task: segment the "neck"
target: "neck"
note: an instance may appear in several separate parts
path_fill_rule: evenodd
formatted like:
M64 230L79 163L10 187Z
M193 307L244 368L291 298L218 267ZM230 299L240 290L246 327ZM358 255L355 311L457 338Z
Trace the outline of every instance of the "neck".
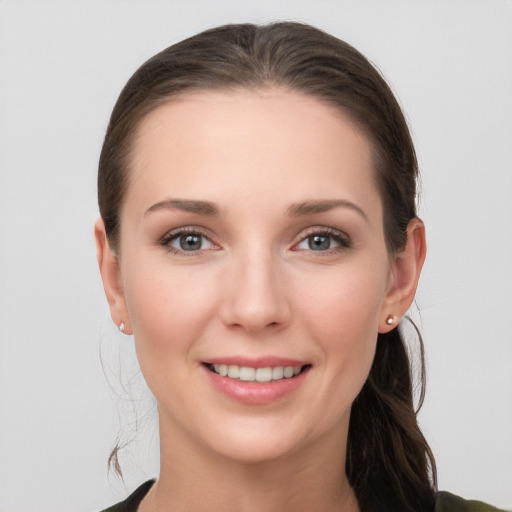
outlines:
M162 511L185 512L209 512L213 509L228 512L312 512L359 512L358 503L345 475L345 452L346 442L340 447L339 438L329 435L299 452L283 455L280 459L255 463L246 463L227 459L216 453L212 453L192 440L173 435L168 437L161 424L161 461L160 476L139 508L139 512L158 512Z

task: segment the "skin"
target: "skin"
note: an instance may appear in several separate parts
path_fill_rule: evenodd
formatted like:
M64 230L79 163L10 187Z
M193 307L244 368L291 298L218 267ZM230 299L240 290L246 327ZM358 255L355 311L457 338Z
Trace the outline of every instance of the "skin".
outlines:
M371 369L378 333L394 328L385 321L390 313L398 321L412 302L425 255L424 226L418 218L409 222L407 247L395 254L388 254L384 237L382 204L375 182L369 141L347 116L311 97L278 89L259 91L192 93L161 106L142 121L135 141L129 188L121 212L121 234L118 255L109 249L101 219L96 224L98 259L112 318L117 325L125 321L126 333L134 334L141 370L158 403L161 441L161 474L140 508L142 512L162 510L199 511L214 509L228 511L354 511L359 509L344 472L350 408ZM218 391L209 381L203 362L232 355L253 358L272 355L297 359L312 365L299 388L277 400L266 404L244 404ZM202 249L180 252L180 238L162 238L183 228L204 235ZM203 206L199 211L183 211L183 204L167 203L176 200L211 202L219 212L215 216ZM340 201L326 212L296 207L318 201ZM319 251L309 245L315 233L331 248Z

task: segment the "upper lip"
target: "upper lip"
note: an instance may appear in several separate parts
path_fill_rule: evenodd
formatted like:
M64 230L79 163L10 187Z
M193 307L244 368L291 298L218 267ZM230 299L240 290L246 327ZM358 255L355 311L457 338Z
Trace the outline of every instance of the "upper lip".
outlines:
M209 358L203 361L203 364L218 364L233 365L245 367L258 368L286 366L303 366L309 364L307 361L290 358L286 358L277 356L267 356L255 358L242 357L238 356L231 356L227 357L219 357Z

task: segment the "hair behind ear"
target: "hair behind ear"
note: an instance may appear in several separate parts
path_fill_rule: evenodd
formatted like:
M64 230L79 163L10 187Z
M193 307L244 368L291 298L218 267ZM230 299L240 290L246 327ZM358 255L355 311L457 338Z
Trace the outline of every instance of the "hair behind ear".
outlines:
M346 472L363 511L388 510L414 512L430 512L434 511L437 482L435 462L432 452L418 425L414 405L411 366L405 345L399 330L395 328L389 332L379 334L375 358L368 378L352 407L348 439ZM418 411L424 395L425 371L422 340L418 333L419 338L421 365L421 389Z

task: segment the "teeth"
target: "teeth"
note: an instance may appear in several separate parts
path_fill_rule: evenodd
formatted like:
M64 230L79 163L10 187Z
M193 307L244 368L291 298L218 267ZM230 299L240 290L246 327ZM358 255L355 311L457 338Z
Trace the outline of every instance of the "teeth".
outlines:
M268 382L272 380L272 369L270 368L258 368L255 373L255 380L259 382Z
M284 376L284 368L281 366L277 367L274 367L272 370L272 379L275 380L279 380L283 378Z
M221 376L249 382L268 382L296 376L301 372L302 366L283 366L259 368L246 367L234 365L215 364L210 365L210 369Z
M238 379L239 377L240 368L238 366L234 365L229 365L227 369L228 371L227 376L234 379Z
M239 379L243 381L255 381L256 371L254 368L248 367L240 367L239 374Z
M294 368L289 366L288 367L284 367L284 377L286 378L290 378L293 376L294 372Z
M228 374L228 366L223 364L214 364L213 366L216 373L217 373L222 376L227 376Z

